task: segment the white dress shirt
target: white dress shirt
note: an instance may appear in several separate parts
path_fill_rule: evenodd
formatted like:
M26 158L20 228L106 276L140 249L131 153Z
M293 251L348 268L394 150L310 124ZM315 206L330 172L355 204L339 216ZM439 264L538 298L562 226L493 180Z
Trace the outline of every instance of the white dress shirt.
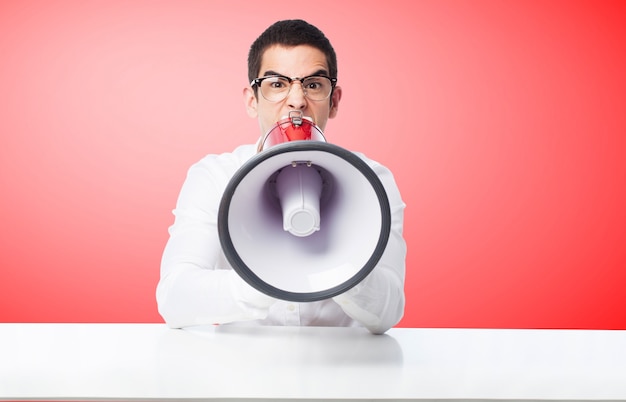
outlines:
M384 333L402 318L404 310L404 287L406 244L402 235L404 210L404 205L392 174L387 168L359 154L377 174L387 193L391 209L391 231L387 246L378 264L367 277L353 288L331 299L314 302L299 303L273 299L252 288L233 270L222 251L217 230L218 210L224 190L235 172L256 153L256 145L241 145L231 153L208 155L190 168L174 210L175 220L169 231L170 236L162 256L161 275L156 294L159 312L170 327L177 328L198 325L214 324L344 326L364 326L374 333Z

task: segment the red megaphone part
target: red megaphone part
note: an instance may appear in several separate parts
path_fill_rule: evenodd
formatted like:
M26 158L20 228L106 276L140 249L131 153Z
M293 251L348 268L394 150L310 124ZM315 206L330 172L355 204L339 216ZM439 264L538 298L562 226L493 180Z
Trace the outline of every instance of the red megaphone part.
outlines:
M288 116L279 121L267 132L259 146L259 152L278 144L293 141L311 140L327 142L320 128L314 124L311 118L303 117L301 111L291 111Z

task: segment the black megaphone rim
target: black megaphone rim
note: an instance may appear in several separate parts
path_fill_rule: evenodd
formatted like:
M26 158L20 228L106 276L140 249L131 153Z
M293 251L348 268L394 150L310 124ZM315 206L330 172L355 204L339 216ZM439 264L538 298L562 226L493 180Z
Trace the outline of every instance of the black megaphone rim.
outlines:
M224 191L218 211L218 233L222 249L228 261L241 278L257 290L269 296L286 301L299 302L312 302L331 298L343 293L360 283L374 268L379 261L386 248L390 234L391 222L390 204L386 192L382 183L375 172L364 160L354 153L344 148L327 142L303 140L285 143L276 145L255 155L236 171ZM295 151L316 151L329 153L339 157L349 163L367 179L377 196L381 211L381 226L380 235L375 248L367 262L358 272L345 282L325 290L313 292L293 292L278 288L264 281L242 260L233 243L229 229L229 211L232 198L242 180L257 166L264 161L281 154Z

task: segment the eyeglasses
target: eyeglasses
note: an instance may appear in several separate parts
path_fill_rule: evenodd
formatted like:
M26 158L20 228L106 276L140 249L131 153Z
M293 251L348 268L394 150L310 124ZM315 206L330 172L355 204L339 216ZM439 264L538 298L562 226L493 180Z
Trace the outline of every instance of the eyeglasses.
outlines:
M253 79L250 84L252 86L256 85L265 99L272 102L276 102L284 100L289 94L293 82L298 81L301 83L304 94L304 96L313 101L321 101L327 99L331 95L332 91L336 84L337 79L322 75L314 75L302 78L291 78L280 75L274 75Z

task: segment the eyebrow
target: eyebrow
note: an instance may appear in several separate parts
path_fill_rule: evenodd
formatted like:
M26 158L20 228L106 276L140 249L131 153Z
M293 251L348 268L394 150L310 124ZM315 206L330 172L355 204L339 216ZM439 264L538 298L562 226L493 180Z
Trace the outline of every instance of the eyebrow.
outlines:
M329 76L329 74L327 70L323 69L318 70L312 74L305 76L307 77L312 76L316 76L320 75ZM263 76L277 76L275 75L286 77L288 77L285 75L272 70L269 70L264 72Z

